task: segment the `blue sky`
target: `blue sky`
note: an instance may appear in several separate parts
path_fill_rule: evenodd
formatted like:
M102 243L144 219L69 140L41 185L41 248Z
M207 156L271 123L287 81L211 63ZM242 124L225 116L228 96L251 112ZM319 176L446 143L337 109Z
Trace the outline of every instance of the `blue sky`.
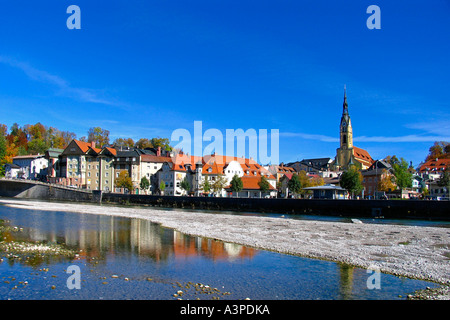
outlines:
M10 126L16 121L20 125L40 123L84 136L90 127L99 126L111 132L110 138L170 137L173 130L183 127L193 133L194 121L202 121L203 129L216 128L225 133L225 129L280 129L280 161L287 162L316 157L334 157L338 146L340 116L342 112L343 89L346 84L355 145L365 149L376 159L395 154L416 165L425 158L429 147L437 140L450 141L450 0L414 1L305 1L194 0L190 1L161 0L127 1L42 0L38 1L3 1L0 5L0 122ZM81 30L68 30L66 8L73 3L81 8ZM368 30L366 8L373 3L381 8L381 30Z

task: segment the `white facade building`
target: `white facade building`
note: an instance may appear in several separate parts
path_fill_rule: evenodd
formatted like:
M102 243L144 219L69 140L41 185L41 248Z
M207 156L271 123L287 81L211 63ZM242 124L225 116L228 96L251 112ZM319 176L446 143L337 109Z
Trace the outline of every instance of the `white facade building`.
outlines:
M19 177L22 177L26 179L30 179L34 180L39 179L40 175L46 175L46 170L48 167L48 161L44 155L36 154L38 155L33 155L17 156L13 158L13 164L18 165L20 168L18 173Z

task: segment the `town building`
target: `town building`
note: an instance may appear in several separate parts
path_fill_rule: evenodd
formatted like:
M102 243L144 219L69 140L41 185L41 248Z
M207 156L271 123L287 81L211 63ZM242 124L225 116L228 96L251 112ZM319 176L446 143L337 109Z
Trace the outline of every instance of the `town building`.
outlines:
M300 161L293 162L286 164L286 167L292 167L296 172L305 171L309 175L317 175L323 178L330 178L337 177L340 172L334 171L332 166L333 164L333 158L314 158L312 159L304 159Z
M45 158L47 159L48 163L47 177L55 177L60 176L60 170L59 157L65 149L53 148L49 148L45 153Z
M389 175L392 175L392 167L387 161L383 160L377 160L366 170L361 171L363 178L362 185L363 183L363 197L367 197L372 198L378 196L377 192L380 191L380 182L384 179ZM394 190L385 190L389 192Z
M303 189L306 190L313 191L313 199L346 199L347 195L347 190L339 186L331 185L324 185L320 186L317 186L305 188Z
M428 174L441 175L445 170L450 169L450 159L446 158L441 158L443 159L435 158L437 159L432 159L422 164L419 168L419 173L424 174Z
M141 161L140 157L143 153L141 149L130 147L117 147L114 162L114 178L118 179L121 172L127 172L129 177L130 177L136 194L139 194L141 175L140 171L141 167L140 165ZM123 188L119 188L115 186L115 192L125 193L129 191Z
M5 170L5 177L11 179L16 179L22 176L24 175L19 175L20 171L21 173L21 168L19 165L8 163L7 162L4 166Z
M278 183L282 177L287 174L291 174L296 172L297 171L295 167L289 164L285 165L282 163L279 165L274 165L264 166L264 168L268 170L276 179Z
M243 189L237 196L254 197L276 196L276 178L269 171L252 159L241 158L214 154L200 157L180 153L174 156L162 165L162 169L158 172L159 176L159 181L165 184L164 194L178 196L187 194L196 196L207 195L212 195L221 197L232 196L236 196L231 190L230 183L234 175L239 176L243 183ZM262 176L266 177L270 185L269 190L265 193L259 192L260 188L258 184L261 180ZM190 190L186 191L181 186L181 182L186 178L190 185ZM214 185L219 183L222 187L214 191ZM211 187L208 192L204 187L206 182Z
M91 148L96 152L95 143L89 143L73 139L59 156L59 176L53 177L49 177L50 182L78 188L86 188L87 182L86 172L87 168L87 163L86 158L88 154L92 155Z
M26 179L35 180L40 180L44 177L46 177L47 173L48 162L44 155L39 154L35 155L26 155L13 157L13 164L20 167L20 168L17 172L17 177ZM10 167L14 169L18 169L16 168ZM12 175L13 171L10 171Z

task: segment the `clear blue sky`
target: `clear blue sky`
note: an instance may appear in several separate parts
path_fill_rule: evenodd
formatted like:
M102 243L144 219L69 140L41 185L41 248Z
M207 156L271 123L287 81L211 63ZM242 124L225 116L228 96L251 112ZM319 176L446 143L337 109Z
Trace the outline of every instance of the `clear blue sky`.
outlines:
M174 129L185 128L193 132L193 121L203 121L203 129L271 129L280 129L280 161L286 162L315 157L334 157L338 146L339 124L342 109L343 89L346 84L355 145L368 150L374 159L396 154L417 165L426 155L435 140L450 140L450 0L414 1L328 1L196 0L186 1L164 0L126 1L42 0L38 1L2 1L0 5L0 123L25 125L39 123L84 136L90 127L99 126L111 132L110 138L169 137ZM81 30L68 30L66 8L73 3L81 8ZM381 30L368 30L366 8L373 3L381 8Z

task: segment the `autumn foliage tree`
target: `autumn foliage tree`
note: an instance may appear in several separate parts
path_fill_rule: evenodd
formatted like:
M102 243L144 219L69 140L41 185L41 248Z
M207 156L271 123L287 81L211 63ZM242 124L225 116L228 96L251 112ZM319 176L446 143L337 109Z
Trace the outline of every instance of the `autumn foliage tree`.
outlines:
M381 191L389 192L395 190L397 187L395 183L395 176L391 173L385 169L383 169L382 172L380 181L378 183L378 190Z
M429 149L429 153L426 158L425 161L434 160L432 159L441 158L450 158L450 143L445 141L436 141Z
M115 184L117 188L122 188L126 189L131 193L134 189L133 183L132 180L127 171L122 171L119 173L119 177L115 180Z

